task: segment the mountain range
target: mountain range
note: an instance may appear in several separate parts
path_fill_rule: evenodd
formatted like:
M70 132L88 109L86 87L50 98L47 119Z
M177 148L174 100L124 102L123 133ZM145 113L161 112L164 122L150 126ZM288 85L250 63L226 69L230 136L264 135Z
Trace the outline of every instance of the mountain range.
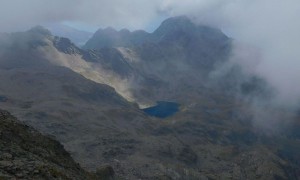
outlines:
M299 126L299 114L295 114L288 108L268 105L272 98L272 87L260 77L247 74L236 64L230 64L233 40L225 35L222 31L211 27L196 24L184 15L167 19L152 34L141 30L132 32L125 29L118 31L111 28L99 29L81 49L67 38L52 35L50 31L40 26L35 27L27 31L0 35L0 108L7 110L24 123L35 128L43 134L54 136L83 168L89 171L94 171L105 164L113 167L116 179L298 179L300 175L300 142L300 135L297 130ZM143 108L155 106L158 101L175 102L179 105L178 112L163 119L146 114ZM255 124L252 101L258 100L262 101L261 110L270 112L279 121L273 124ZM288 117L290 121L280 121Z

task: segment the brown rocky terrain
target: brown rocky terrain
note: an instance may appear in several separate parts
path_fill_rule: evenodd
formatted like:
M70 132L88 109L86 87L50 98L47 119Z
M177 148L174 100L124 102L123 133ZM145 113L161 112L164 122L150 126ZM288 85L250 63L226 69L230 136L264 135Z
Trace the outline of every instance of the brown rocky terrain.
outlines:
M106 168L99 169L96 173L90 173L81 168L79 164L74 161L69 154L60 143L52 138L43 135L34 129L24 124L11 115L9 112L0 110L0 179L74 179L106 179L113 178L114 173L113 170L109 172Z

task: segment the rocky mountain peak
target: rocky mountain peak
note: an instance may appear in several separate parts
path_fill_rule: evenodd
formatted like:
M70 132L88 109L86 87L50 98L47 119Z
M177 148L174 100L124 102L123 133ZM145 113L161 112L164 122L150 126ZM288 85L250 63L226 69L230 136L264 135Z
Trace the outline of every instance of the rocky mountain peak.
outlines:
M111 27L103 29L99 29L90 40L88 40L84 47L86 49L99 49L105 47L132 47L141 45L147 43L158 43L162 41L165 42L170 42L172 43L179 40L180 42L185 41L188 39L195 39L196 41L205 39L205 37L207 41L209 39L215 41L227 41L228 38L221 30L210 27L203 25L199 25L193 22L189 17L185 16L178 16L169 18L162 22L160 26L152 33L148 33L142 30L138 30L131 32L127 29L123 29L118 31Z
M61 52L65 53L66 54L81 54L81 49L80 49L73 43L72 43L70 39L61 37L55 37L53 41L53 45Z
M198 41L201 40L205 39L227 41L229 38L219 29L211 27L205 25L197 24L190 19L189 17L185 16L179 16L175 17L172 17L167 19L161 23L157 30L155 30L153 34L156 39L160 40L164 39L170 41L174 38L189 37Z
M99 49L105 47L129 47L140 44L149 39L149 34L144 31L137 31L131 32L127 29L122 29L118 31L111 27L109 27L104 29L100 29L94 34L92 38L88 40L84 47L86 49Z
M119 33L123 35L129 35L131 32L126 28L124 28L120 30Z
M103 29L99 29L95 32L94 36L114 36L119 33L118 32L118 31L112 27L108 27Z
M38 25L39 26L36 26L32 28L29 30L28 31L29 33L38 34L43 36L50 37L52 36L51 32L49 30L42 26Z
M196 28L196 25L186 16L176 16L178 17L173 17L169 18L162 22L158 29L154 31L154 34L157 36L161 36L167 33L169 33L173 31L179 31L177 30L186 31L192 30Z

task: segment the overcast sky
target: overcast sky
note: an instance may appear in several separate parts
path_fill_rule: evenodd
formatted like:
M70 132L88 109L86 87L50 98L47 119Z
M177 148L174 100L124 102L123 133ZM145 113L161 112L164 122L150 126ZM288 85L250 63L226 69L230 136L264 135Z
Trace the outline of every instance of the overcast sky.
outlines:
M91 28L111 26L119 29L125 27L132 30L137 29L143 29L152 30L166 17L186 14L196 19L197 23L205 24L217 27L222 29L233 37L237 41L248 44L258 49L260 52L259 64L256 56L252 57L249 53L244 56L241 51L238 57L242 60L238 62L248 66L253 62L255 66L252 71L263 76L273 85L277 88L283 101L290 102L294 102L296 96L300 98L300 49L300 0L1 0L0 5L0 31L14 31L26 29L38 24L51 23L67 22L74 25Z

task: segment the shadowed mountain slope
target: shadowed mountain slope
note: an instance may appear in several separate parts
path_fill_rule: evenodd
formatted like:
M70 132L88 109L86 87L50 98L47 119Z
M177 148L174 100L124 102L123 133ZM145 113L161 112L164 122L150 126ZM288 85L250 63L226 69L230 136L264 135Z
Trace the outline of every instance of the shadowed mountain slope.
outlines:
M24 124L8 113L8 112L0 110L0 153L0 179L77 179L104 179L105 174L100 174L100 169L97 175L87 172L80 167L79 164L74 162L69 153L65 151L62 145L49 137L43 135L34 129Z

